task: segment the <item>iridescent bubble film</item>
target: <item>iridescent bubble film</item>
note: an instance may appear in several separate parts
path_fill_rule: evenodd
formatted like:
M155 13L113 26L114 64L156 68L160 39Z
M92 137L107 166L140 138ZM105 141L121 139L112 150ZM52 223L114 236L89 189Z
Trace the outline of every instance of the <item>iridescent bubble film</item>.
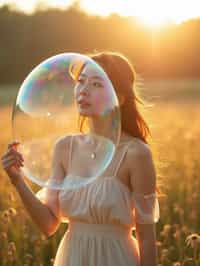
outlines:
M47 59L34 68L21 85L14 105L13 106L12 119L13 139L21 141L18 150L24 156L24 166L22 170L25 176L38 185L54 189L63 189L72 184L71 180L83 180L87 183L102 175L109 165L113 157L119 141L121 131L120 114L118 100L114 89L111 82L105 72L97 63L87 56L75 53L64 53L53 56ZM60 163L64 164L64 176L56 176L55 165Z

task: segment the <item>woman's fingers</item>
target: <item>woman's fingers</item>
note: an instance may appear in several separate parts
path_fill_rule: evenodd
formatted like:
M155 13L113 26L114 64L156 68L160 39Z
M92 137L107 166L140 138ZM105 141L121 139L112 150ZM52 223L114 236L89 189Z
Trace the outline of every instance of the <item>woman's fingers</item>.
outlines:
M3 160L3 166L4 168L8 168L14 165L19 167L24 166L22 160L19 158L11 156L9 156Z
M20 167L24 167L23 162L24 160L22 154L20 154L14 146L19 144L18 140L13 142L8 144L8 148L5 154L1 157L2 165L4 169L7 173L10 178L11 178L11 182L14 184L16 182L15 179L16 177L17 179L22 177L22 173L20 169Z
M16 162L23 162L23 160L18 156L10 155L3 159L4 163L5 162L12 160L16 160Z
M5 162L16 158L11 154L6 156L3 158L2 156L2 161Z
M8 148L6 152L1 158L2 165L5 170L9 169L10 167L14 166L18 168L25 166L23 164L24 160L22 154L17 151L14 147L14 145L18 145L19 143L18 141L14 141L8 144Z
M19 158L23 161L24 161L22 154L17 151L13 150L10 152L15 155L14 156L18 157Z
M12 160L6 161L4 164L4 169L8 169L12 167L12 166L19 167L17 168L23 167L23 164L20 162L13 159Z
M8 150L2 157L2 159L6 158L8 156L13 155L19 157L23 162L24 160L22 154L15 150L11 148L11 149Z
M13 166L18 166L18 162L17 164L16 162L13 158L12 160L10 160L4 163L4 165L3 165L5 170L7 170Z
M21 166L23 166L23 162L24 160L22 156L18 152L14 151L11 151L7 152L4 156L3 155L1 159L3 167L5 168L5 164L7 166L11 161L11 164L14 163L20 167Z

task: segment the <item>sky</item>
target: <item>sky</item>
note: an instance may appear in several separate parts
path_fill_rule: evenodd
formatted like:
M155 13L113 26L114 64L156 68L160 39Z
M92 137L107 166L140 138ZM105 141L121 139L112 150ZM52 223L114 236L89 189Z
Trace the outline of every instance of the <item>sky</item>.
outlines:
M147 24L151 25L155 25L165 24L168 22L179 23L183 21L188 19L200 17L200 0L147 0L84 0L80 0L81 7L89 13L94 14L106 16L112 13L117 13L124 16L130 16L137 17L141 21ZM41 3L46 6L55 7L65 8L70 5L74 1L70 0L0 0L0 6L7 3L14 5L25 12L30 13L34 11L35 6L39 3Z

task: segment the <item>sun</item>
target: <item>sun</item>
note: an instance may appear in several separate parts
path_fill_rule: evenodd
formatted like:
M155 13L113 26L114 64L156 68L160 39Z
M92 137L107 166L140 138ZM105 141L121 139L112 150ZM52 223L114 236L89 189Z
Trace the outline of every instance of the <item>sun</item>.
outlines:
M150 1L141 0L136 2L134 1L129 1L129 5L127 6L124 5L120 7L120 12L124 15L132 16L135 18L142 24L149 28L153 29L157 29L162 27L170 22L176 22L176 15L174 9L172 11L171 7L162 1L158 0ZM167 1L170 2L170 0Z
M152 30L156 30L162 28L167 25L171 22L172 22L169 18L165 17L150 16L150 15L147 16L143 15L145 16L140 16L136 17L136 18L140 24L142 24L146 27Z
M176 16L174 8L172 9L170 5L166 5L163 1L157 0L148 1L144 0L137 1L131 0L124 1L118 0L110 0L109 2L106 0L102 0L94 3L90 0L82 0L81 3L82 7L90 13L93 14L105 15L106 16L112 13L117 13L123 16L130 16L136 18L140 23L144 24L148 27L153 28L157 28L162 26L170 21L175 21L175 16ZM172 0L168 0L169 2Z

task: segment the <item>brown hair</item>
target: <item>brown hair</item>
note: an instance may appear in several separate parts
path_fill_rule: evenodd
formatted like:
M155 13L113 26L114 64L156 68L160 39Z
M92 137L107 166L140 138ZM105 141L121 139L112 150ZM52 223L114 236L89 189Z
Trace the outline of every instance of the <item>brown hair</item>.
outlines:
M121 122L122 130L134 137L139 138L147 144L147 138L151 133L149 128L147 124L139 111L139 106L138 108L137 103L144 105L144 103L137 94L135 88L136 74L133 67L127 58L123 55L119 53L115 52L98 52L100 53L88 54L87 55L101 66L104 70L108 76L112 83L115 90L117 96L123 95L125 99L123 104L120 108L121 116ZM79 126L81 130L85 119L80 117L79 120Z

